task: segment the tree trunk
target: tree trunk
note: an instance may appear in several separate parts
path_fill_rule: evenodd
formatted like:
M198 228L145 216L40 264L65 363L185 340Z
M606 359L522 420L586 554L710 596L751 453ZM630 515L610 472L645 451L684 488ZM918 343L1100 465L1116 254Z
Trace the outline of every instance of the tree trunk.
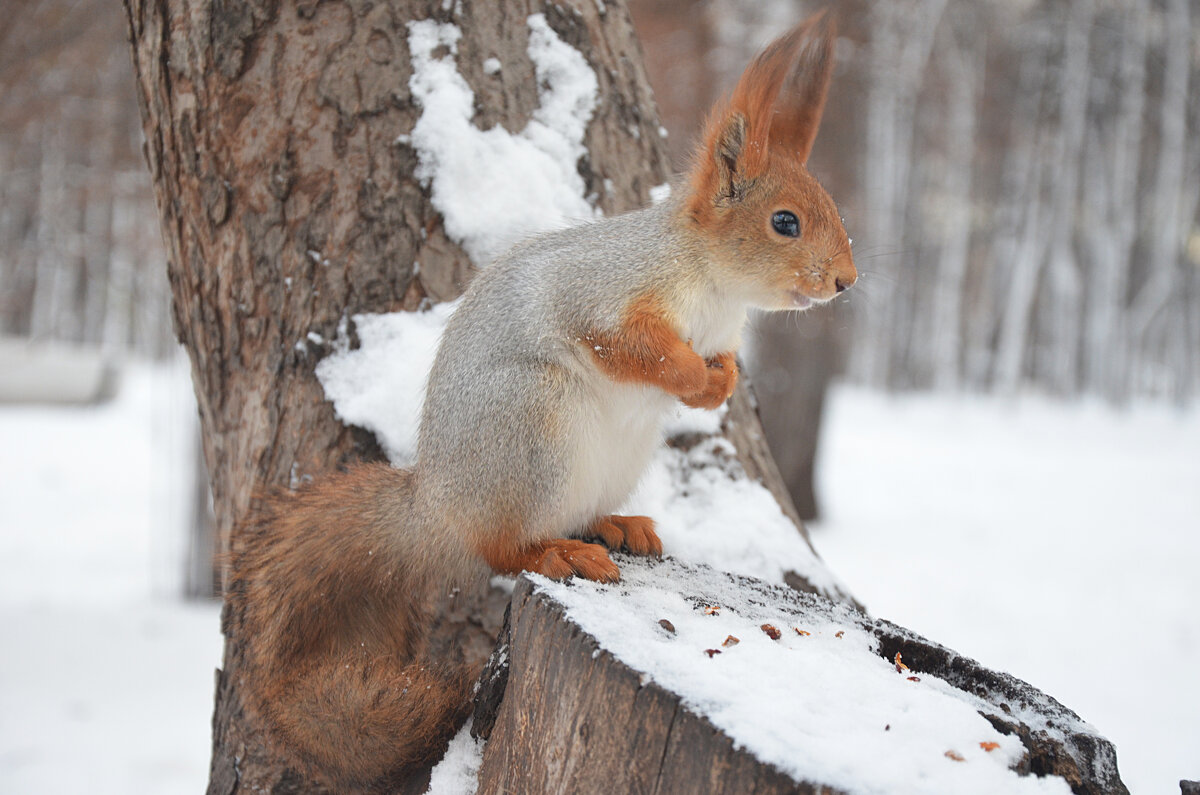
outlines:
M252 508L257 488L294 485L350 461L383 457L371 434L339 424L313 372L341 325L354 341L353 315L407 309L459 296L474 269L461 247L448 238L426 188L413 176L418 157L405 138L421 114L407 87L412 73L406 21L429 18L460 26L456 67L475 91L476 126L521 130L538 104L537 82L527 52L529 14L542 13L557 36L583 53L599 80L599 100L584 140L588 153L578 164L590 202L610 214L646 203L651 188L667 180L666 153L627 12L621 2L517 0L475 5L424 0L327 5L308 0L290 4L126 0L146 149L168 252L175 328L191 359L220 548L223 553L239 546L238 521ZM211 792L316 792L267 747L260 727L241 709L237 685L245 640L227 615L225 661L217 683ZM461 596L447 607L435 632L444 652L482 665L492 647L506 596L494 591ZM745 465L783 495L753 411L732 412L727 434L743 439L738 452ZM498 73L483 66L492 57L504 64ZM750 406L744 390L734 399Z

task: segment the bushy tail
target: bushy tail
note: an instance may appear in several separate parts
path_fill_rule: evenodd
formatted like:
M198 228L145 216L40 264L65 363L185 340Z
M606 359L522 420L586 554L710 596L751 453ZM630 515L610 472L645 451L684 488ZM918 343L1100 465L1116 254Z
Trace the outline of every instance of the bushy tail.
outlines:
M464 667L436 666L423 660L424 576L417 566L426 564L419 549L405 549L422 535L412 525L412 473L380 465L361 465L295 492L284 492L265 498L254 519L239 532L228 599L230 628L244 643L242 691L245 702L269 727L277 747L340 791L369 788L403 776L406 770L438 756L468 711L470 676Z
M347 661L331 657L290 678L277 682L277 693L259 705L264 717L292 753L310 770L330 782L338 792L371 788L387 789L387 783L416 766L436 761L466 716L470 703L470 679L460 670L435 669L390 658Z

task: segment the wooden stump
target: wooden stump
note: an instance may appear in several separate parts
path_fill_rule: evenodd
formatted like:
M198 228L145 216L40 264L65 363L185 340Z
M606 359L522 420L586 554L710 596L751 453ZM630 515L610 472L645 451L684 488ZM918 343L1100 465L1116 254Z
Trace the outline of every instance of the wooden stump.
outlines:
M657 682L661 671L638 671L606 649L575 620L548 581L522 576L516 583L506 627L482 679L471 733L488 740L483 752L478 792L783 793L827 793L843 791L816 772L806 775L783 770L754 756L743 738L730 736L685 704L688 695L673 692ZM588 607L625 626L649 620L645 611L623 609L620 595L640 601L638 589L654 583L682 583L680 594L692 606L712 603L715 593L725 594L726 610L739 611L729 594L739 592L747 605L765 605L787 614L791 623L810 626L835 624L875 640L874 652L891 663L899 652L909 668L896 670L896 688L917 687L911 679L944 680L958 699L970 705L1005 737L1018 739L1024 750L1012 768L1018 775L1061 775L1076 794L1128 793L1118 775L1114 748L1066 707L1022 681L987 668L889 622L874 619L822 597L669 560L658 563L622 558L623 583L609 587L574 584L565 588L587 589Z

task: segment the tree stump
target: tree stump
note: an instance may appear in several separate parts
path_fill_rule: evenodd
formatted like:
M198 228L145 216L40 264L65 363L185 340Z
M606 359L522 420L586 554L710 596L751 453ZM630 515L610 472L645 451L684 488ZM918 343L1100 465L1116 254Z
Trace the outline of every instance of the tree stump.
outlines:
M902 734L926 716L910 694L923 687L974 710L984 720L950 747L936 746L925 766L992 775L1062 777L1076 794L1125 793L1112 745L1068 709L1026 683L982 665L900 627L821 597L666 559L658 563L622 557L623 582L609 587L580 582L555 583L526 575L517 580L506 626L481 681L472 733L486 739L477 792L696 792L827 793L866 788L869 783L803 763L807 749L797 743L776 760L755 750L765 742L739 733L739 724L702 692L680 688L671 664L641 670L632 661L648 646L677 647L684 666L716 664L739 654L760 656L764 670L771 665L763 651L796 655L797 671L808 670L811 678L796 678L788 687L799 691L831 686L801 660L834 650L833 665L849 667L874 654L884 716L891 693L898 699L893 723L873 725L869 714L863 727L829 729L850 749L890 748L889 743L922 739ZM722 625L712 621L713 649L695 642L710 610L750 621L750 631L721 645ZM769 716L771 679L763 677L760 695L764 721L812 725L814 720L798 714ZM660 627L655 606L674 588L678 604ZM839 726L853 722L854 701L849 695ZM995 770L999 755L1008 753L1011 773ZM762 615L783 616L757 628ZM873 687L866 676L852 686ZM915 785L898 777L892 784ZM584 627L600 625L595 635Z

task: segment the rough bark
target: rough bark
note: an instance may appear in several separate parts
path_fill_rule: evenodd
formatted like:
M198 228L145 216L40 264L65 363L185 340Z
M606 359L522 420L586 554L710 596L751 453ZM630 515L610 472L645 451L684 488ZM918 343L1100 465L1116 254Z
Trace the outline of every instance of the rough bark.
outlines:
M709 792L832 793L837 791L817 775L798 781L734 745L734 740L683 705L680 695L661 687L605 650L565 614L563 606L523 577L515 588L507 624L483 678L471 733L487 739L479 779L479 793L596 791L596 781L612 792L683 793ZM653 581L684 582L692 589L681 594L689 603L706 605L717 580L730 579L752 604L777 606L802 625L832 618L843 627L857 625L878 639L877 653L890 662L898 652L914 673L939 677L958 690L1002 734L1018 736L1027 752L1016 768L1019 775L1061 775L1077 795L1128 792L1119 777L1114 748L1070 710L1024 682L995 671L891 623L852 612L821 597L773 587L761 582L665 560L660 564L626 560L623 568L660 566L668 572L651 574ZM599 594L594 596L608 614L623 607ZM644 616L629 616L628 621L645 620Z
M168 252L174 326L191 359L221 552L241 544L236 529L259 488L292 485L354 460L382 457L371 435L338 423L313 371L341 327L354 340L353 314L409 309L460 295L473 270L466 254L446 235L426 189L413 176L417 155L404 141L420 114L407 91L411 70L405 22L426 17L457 24L464 34L458 45L457 68L476 92L476 125L520 130L538 103L533 67L526 54L529 14L544 13L552 29L587 58L599 79L599 102L584 141L590 154L577 165L595 204L609 214L639 206L667 175L664 142L627 13L620 2L516 0L485 4L416 0L342 3L202 0L126 1L145 145ZM239 702L237 684L245 640L234 620L225 621L226 655L217 679L211 793L317 791L284 764ZM461 594L445 606L434 634L442 653L482 664L492 646L505 597L492 590ZM752 408L730 421L730 435L745 434L743 462L749 472L775 479ZM505 65L499 74L485 74L483 62L495 56Z

